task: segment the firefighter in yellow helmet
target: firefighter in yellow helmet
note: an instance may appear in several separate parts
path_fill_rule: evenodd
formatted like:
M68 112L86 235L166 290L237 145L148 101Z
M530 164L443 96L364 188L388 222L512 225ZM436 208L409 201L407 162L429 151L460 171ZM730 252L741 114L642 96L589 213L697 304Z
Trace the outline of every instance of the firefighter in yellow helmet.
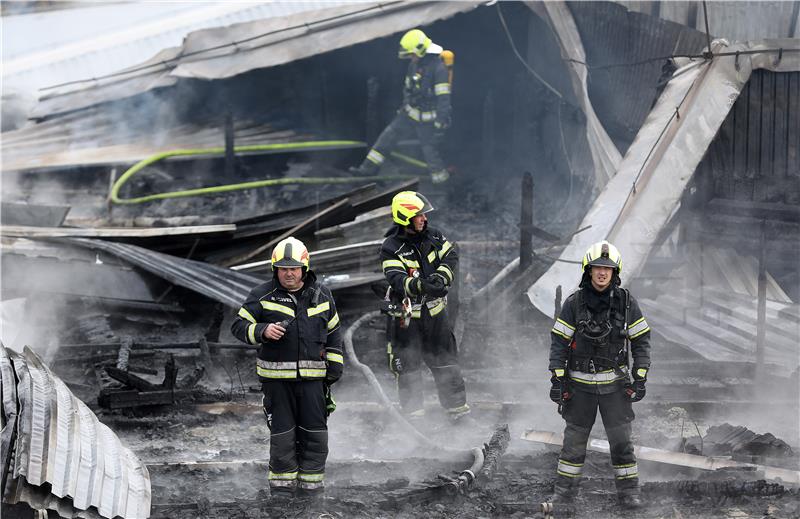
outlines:
M563 445L558 462L555 490L552 502L569 502L577 496L578 483L583 471L587 442L599 408L609 442L618 498L623 507L636 508L642 505L639 487L638 468L631 439L631 425L634 415L631 404L644 398L647 376L650 365L650 329L633 295L619 286L623 260L615 246L605 240L591 246L583 258L581 288L566 299L552 330L550 358L551 384L550 398L559 405L559 411L566 422ZM632 367L628 362L632 355Z
M324 476L328 447L327 416L335 407L329 387L340 378L343 368L342 338L338 313L330 290L319 282L309 267L309 252L300 240L290 237L279 242L272 252L272 279L254 288L240 309L232 327L233 336L248 344L259 346L256 370L262 385L264 410L271 433L270 440L269 485L272 496L317 495L324 490Z
M451 123L451 85L447 68L440 56L443 52L442 47L436 44L418 28L405 33L399 43L398 58L409 60L403 88L403 103L393 120L382 132L362 163L358 168L351 168L352 172L359 175L376 175L389 153L396 149L401 141L416 138L419 142L434 183L444 182L450 177L438 150L440 142ZM446 55L452 57L452 53Z
M455 338L447 315L448 295L456 276L458 258L456 246L438 230L428 226L427 214L434 209L426 197L414 191L403 191L394 196L391 208L394 225L387 233L380 251L383 272L389 284L389 306L388 349L389 367L397 378L400 405L406 414L413 417L424 417L421 364L423 360L432 373L438 392L439 401L453 421L459 420L471 410L467 404L465 385L458 362Z

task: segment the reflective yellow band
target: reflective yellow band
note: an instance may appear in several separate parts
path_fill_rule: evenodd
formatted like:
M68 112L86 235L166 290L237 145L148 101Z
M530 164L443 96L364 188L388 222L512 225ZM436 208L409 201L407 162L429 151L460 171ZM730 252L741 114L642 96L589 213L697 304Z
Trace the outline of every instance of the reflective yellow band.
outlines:
M303 368L312 368L325 369L326 365L325 361L321 360L302 360L298 362L298 366L302 369Z
M326 369L299 368L299 372L300 376L304 378L324 378L326 375Z
M435 260L436 256L436 252L435 251L431 251L427 257L428 262L431 263Z
M648 372L648 369L646 368L638 368L636 372L638 377L643 379L644 378L645 378Z
M404 288L407 295L413 295L410 289L410 285L411 281L415 278L408 276L404 281Z
M377 165L381 165L385 159L384 155L375 149L371 149L367 155L366 159Z
M262 308L269 310L275 311L294 317L295 313L293 309L287 306L276 303L269 301L261 301Z
M451 92L451 87L449 83L440 83L434 85L434 92L436 96L441 95L450 94Z
M587 373L576 371L570 371L570 378L577 382L585 384L600 385L613 383L624 378L613 370L609 370L597 373Z
M417 122L428 122L433 121L436 117L436 111L421 112L419 109L412 107L408 105L404 105L404 109L409 117L413 120Z
M324 480L324 473L299 473L297 477L300 481L309 482L319 482Z
M406 258L401 258L401 260L404 264L406 267L410 267L414 268L419 269L420 267L419 263L415 260L405 259Z
M457 414L464 413L470 411L470 407L467 403L463 405L453 408L449 408L448 407L447 412L451 414Z
M248 340L251 344L255 344L257 343L255 335L256 324L254 323L249 325L247 330L248 334Z
M327 328L329 332L334 330L339 323L340 321L337 311L334 315L328 322L327 324Z
M297 378L297 370L294 369L290 370L284 370L266 369L259 366L257 369L257 375L264 378L277 379L293 379Z
M241 317L252 323L256 323L257 322L250 312L243 307L239 309L238 315Z
M452 283L454 276L452 270L446 265L442 264L437 268L437 272L443 273L448 279L450 283Z
M551 332L555 333L568 340L572 338L574 334L574 327L573 327L561 319L559 317L554 324Z
M451 250L453 246L449 241L445 241L445 242L442 247L442 248L438 253L439 258L441 259Z
M295 480L298 476L298 472L278 473L273 472L270 470L268 475L268 479L275 480Z
M425 303L427 307L428 305L429 313L432 317L437 315L442 312L445 308L447 304L447 298L438 298L431 301Z
M555 376L559 377L563 377L565 373L565 369L558 368L553 370Z
M402 270L404 270L404 266L402 262L399 260L390 259L392 260L384 260L382 263L382 269L385 270L390 267L397 267L401 269Z
M327 301L317 306L312 308L307 309L308 316L311 317L323 312L330 310L330 303Z
M343 355L337 353L331 352L327 352L326 354L326 358L328 361L343 364Z
M634 339L651 330L644 317L643 317L638 320L628 327L628 335L630 339Z
M297 375L297 362L278 362L266 361L261 359L257 359L257 374L262 377L266 378L281 379L294 379Z

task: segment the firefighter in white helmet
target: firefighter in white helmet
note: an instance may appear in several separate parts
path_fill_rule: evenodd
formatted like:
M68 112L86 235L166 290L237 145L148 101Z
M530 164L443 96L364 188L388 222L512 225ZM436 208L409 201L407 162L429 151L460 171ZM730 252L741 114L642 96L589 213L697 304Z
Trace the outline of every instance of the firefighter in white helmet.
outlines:
M262 385L264 410L270 430L269 484L272 495L290 497L296 494L311 495L323 492L325 466L328 450L327 416L335 407L329 387L340 378L343 368L342 339L339 316L330 290L319 282L309 267L309 252L300 240L290 237L276 244L272 254L273 278L253 289L232 325L232 332L238 339L252 345L260 345L256 370Z
M447 66L443 59L450 61L452 66L452 52L444 51L442 47L436 44L419 29L414 29L405 33L399 43L398 58L410 60L404 82L403 95L403 104L392 121L382 132L362 163L358 168L351 168L352 172L359 175L376 175L389 153L396 149L401 141L416 138L419 142L434 183L444 182L450 177L438 149L440 142L451 123L451 81Z
M631 438L631 426L634 416L631 404L644 398L647 376L650 366L650 328L633 296L619 286L622 269L622 258L617 248L605 240L591 246L583 257L581 287L566 299L552 330L550 358L551 384L550 399L559 404L559 411L566 422L562 451L559 457L553 502L569 502L575 498L584 465L587 442L599 409L608 438L618 497L623 506L634 508L642 506L639 487L638 467ZM627 361L632 355L632 367Z

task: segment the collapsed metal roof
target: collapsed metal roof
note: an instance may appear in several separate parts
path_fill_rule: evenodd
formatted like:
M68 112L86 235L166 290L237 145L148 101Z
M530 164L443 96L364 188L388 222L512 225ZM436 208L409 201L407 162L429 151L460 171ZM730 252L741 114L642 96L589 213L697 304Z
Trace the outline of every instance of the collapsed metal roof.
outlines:
M255 69L272 67L378 38L421 25L425 25L475 8L481 2L406 2L361 3L347 6L339 6L277 18L248 22L193 32L186 37L182 46L166 49L140 65L128 68L112 76L89 80L45 91L32 114L32 118L42 118L140 94L154 89L175 85L180 78L211 79L227 78Z
M579 260L592 243L606 238L625 252L626 279L631 279L640 272L662 228L678 209L682 193L753 70L762 68L774 71L800 71L800 40L787 39L729 45L723 40L716 41L712 49L715 53L756 52L739 56L715 56L713 60L691 61L676 72L645 122L616 173L596 200L578 227L591 226L592 232L576 234L556 262L528 289L528 296L535 307L546 315L550 314L557 286L569 290L576 288L579 280L574 263ZM784 48L780 61L775 53L756 51Z
M283 1L255 2L190 2L186 3L166 2L79 3L75 8L8 16L3 16L3 78L6 87L35 88L100 76L140 62L151 57L166 47L178 45L188 32L209 27L217 27L254 20L282 16L331 6L330 2L305 0L301 2Z
M108 518L143 519L150 516L151 494L149 473L145 464L123 445L113 431L100 422L88 406L75 397L63 381L56 377L34 352L26 347L20 355L0 344L0 384L2 388L3 422L2 436L4 501L12 504L25 501L37 509L54 509L63 517L73 517L76 510L96 509L100 516ZM41 487L49 485L49 492L42 494Z
M691 27L700 31L705 31L705 20L703 10L703 4L707 8L709 29L712 36L738 42L782 38L795 38L800 36L800 3L785 1L715 1L706 3L681 1L660 2L623 0L616 2L626 7L632 11L636 11Z

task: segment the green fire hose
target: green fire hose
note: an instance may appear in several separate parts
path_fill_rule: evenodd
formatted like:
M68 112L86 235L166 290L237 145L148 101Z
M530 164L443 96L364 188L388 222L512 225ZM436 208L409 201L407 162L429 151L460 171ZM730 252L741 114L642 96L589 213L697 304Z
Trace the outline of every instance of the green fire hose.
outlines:
M182 156L211 155L222 155L226 152L224 146L200 149L180 149L158 153L142 160L125 171L114 183L111 189L110 201L117 204L135 204L166 199L198 196L263 187L294 184L338 184L363 182L367 179L371 181L384 181L408 179L409 175L392 175L365 177L315 177L270 179L160 193L131 198L120 198L119 193L123 185L134 175L151 165L167 158ZM235 153L250 152L284 153L295 152L354 148L367 146L364 142L344 140L331 140L329 141L313 141L256 145L236 146L232 149ZM426 163L399 153L391 152L392 156L407 163L420 168L428 168Z

